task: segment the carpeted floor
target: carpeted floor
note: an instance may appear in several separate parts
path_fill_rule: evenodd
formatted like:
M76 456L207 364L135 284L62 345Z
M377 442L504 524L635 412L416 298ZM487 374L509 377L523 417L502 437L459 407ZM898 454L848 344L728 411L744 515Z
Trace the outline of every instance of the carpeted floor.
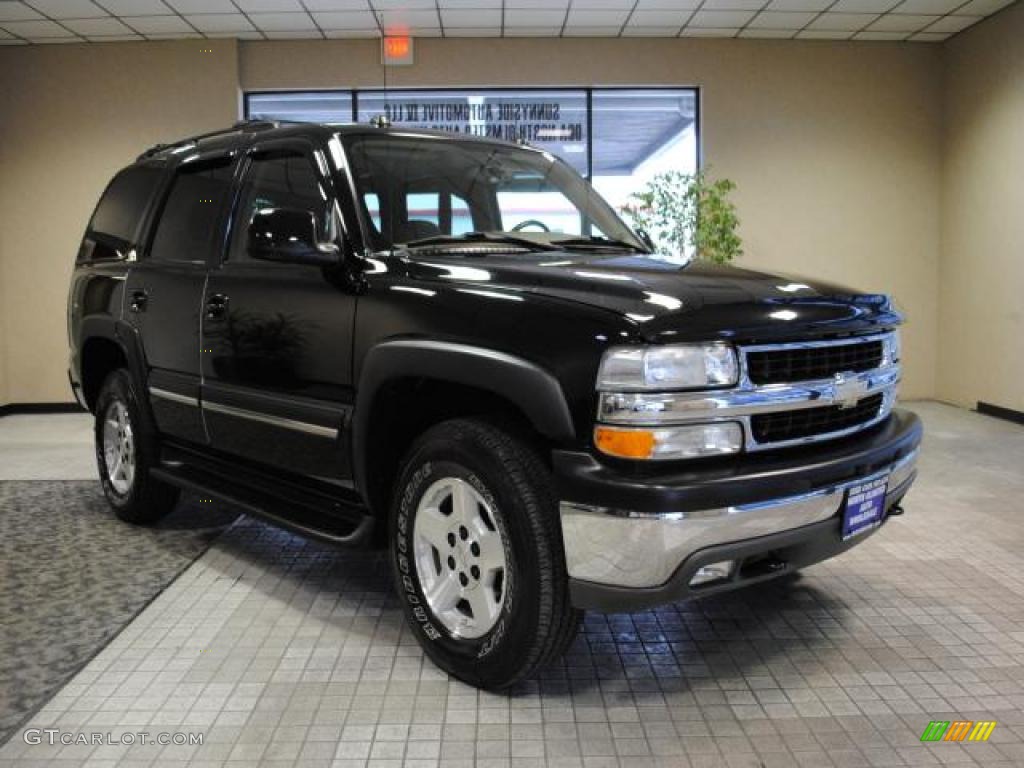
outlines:
M236 517L234 513L186 499L173 514L155 528L136 527L117 520L103 498L97 481L0 481L0 727L0 743L71 678L185 568L205 551L213 539Z

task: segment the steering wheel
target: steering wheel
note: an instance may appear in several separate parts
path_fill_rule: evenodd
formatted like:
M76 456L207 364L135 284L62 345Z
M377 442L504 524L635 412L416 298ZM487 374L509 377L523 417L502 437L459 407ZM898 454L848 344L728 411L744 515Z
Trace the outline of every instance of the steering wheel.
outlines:
M529 219L521 222L514 226L510 231L518 232L530 226L535 226L539 228L544 232L551 232L551 230L544 222L534 219Z

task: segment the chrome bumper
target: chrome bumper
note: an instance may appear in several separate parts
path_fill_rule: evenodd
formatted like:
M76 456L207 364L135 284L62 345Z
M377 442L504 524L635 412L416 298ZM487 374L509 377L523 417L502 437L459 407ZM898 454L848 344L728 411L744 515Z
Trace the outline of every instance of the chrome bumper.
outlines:
M914 479L917 455L917 449L889 467L860 478L807 493L752 504L687 512L641 513L562 501L559 507L569 576L575 580L618 587L639 589L659 587L667 582L688 557L707 547L738 542L788 531L826 520L839 512L847 489L888 474L886 508L905 492Z

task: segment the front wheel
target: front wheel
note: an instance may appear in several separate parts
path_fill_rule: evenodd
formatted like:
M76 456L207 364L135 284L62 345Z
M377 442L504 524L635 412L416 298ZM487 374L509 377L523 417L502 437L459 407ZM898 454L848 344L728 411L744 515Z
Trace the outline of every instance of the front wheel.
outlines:
M481 421L459 419L434 426L415 443L404 463L391 513L391 553L395 578L405 614L420 644L437 665L459 679L484 688L499 689L515 684L564 652L576 635L581 615L570 603L557 507L548 470L530 447L506 432Z

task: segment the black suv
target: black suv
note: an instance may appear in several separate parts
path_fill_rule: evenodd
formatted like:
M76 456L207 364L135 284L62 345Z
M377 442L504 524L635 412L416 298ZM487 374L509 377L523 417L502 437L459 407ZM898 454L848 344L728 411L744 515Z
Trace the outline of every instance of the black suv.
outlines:
M387 546L405 615L430 658L454 676L491 689L510 685L562 653L574 639L583 609L627 611L758 582L830 557L862 540L895 513L912 481L921 428L916 416L894 408L900 375L899 316L887 297L659 254L644 234L631 231L589 185L564 163L529 146L390 127L253 122L149 150L112 179L93 214L79 252L69 295L70 381L78 399L95 414L96 457L105 494L121 519L150 522L172 509L181 488L213 496L310 536L352 546Z

